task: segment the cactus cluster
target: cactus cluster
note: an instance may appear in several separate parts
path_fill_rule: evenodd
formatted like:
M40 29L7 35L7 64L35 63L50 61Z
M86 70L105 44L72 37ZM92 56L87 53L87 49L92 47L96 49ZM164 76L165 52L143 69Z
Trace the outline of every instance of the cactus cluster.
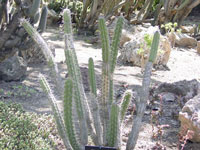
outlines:
M46 26L48 11L48 9L46 5L44 5L41 11L41 14L39 10L40 6L41 0L34 0L31 7L29 9L28 8L26 12L27 16L29 16L31 18L31 22L35 23L34 24L38 22L39 21L38 31L41 32L43 32L45 30ZM40 17L40 22L39 20Z
M92 58L89 58L88 65L89 74L90 94L86 98L86 94L84 90L78 61L73 43L72 27L71 22L71 15L69 10L65 8L64 15L64 24L65 50L66 62L69 76L65 83L63 103L64 103L64 117L62 116L60 111L57 107L55 98L51 91L47 82L42 75L41 82L52 103L53 108L55 115L56 121L60 130L61 137L62 137L66 147L66 149L83 150L88 143L88 138L90 137L94 145L101 146L115 147L120 150L120 144L121 140L120 136L121 126L132 96L131 91L125 92L122 102L120 103L115 100L114 96L113 77L116 64L119 43L123 25L123 17L120 16L117 22L113 38L111 44L110 43L107 28L103 17L99 17L99 29L101 34L102 50L102 83L100 95L97 94L96 80L95 75L94 63ZM156 57L159 39L159 34L157 31L154 36L151 52L144 75L140 98L137 105L137 115L138 122L133 122L133 129L138 131L131 131L127 146L127 150L132 150L135 146L132 140L137 140L139 129L141 125L141 121L148 97L152 64ZM41 37L35 31L26 20L22 20L22 24L28 32L42 48L45 53L50 53L47 57L50 62L54 60L50 50L47 47L42 41ZM57 68L53 61L53 65L51 65L52 70L57 73Z

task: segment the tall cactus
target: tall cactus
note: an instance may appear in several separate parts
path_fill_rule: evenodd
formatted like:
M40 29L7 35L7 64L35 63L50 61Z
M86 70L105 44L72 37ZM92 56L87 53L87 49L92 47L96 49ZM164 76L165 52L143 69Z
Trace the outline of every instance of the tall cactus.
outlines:
M101 35L102 49L102 61L103 59L102 66L102 79L101 96L101 110L102 114L101 119L102 117L103 133L103 143L106 144L106 134L108 126L109 116L109 80L109 64L110 46L108 34L107 28L105 24L105 19L102 17L100 17L99 20L99 27Z
M71 18L69 10L65 10L64 13L64 18L65 42L65 50L66 62L68 69L69 75L72 79L74 86L74 96L76 107L76 109L78 116L80 128L80 135L81 143L82 145L86 145L88 141L88 132L86 120L86 106L87 100L84 91L82 83L81 75L79 65L78 67L78 62L76 54L74 48L72 41L73 43L73 41L71 25Z
M100 96L97 93L96 80L94 67L94 63L92 58L89 59L88 68L89 73L90 93L89 97L87 99L83 87L82 79L75 50L73 43L72 29L71 22L70 12L67 8L64 12L65 50L66 62L69 76L65 84L64 97L64 116L63 118L58 108L54 97L45 78L41 78L43 84L42 84L52 103L58 128L64 132L59 132L65 143L66 149L80 150L84 149L84 146L88 144L88 136L90 136L95 144L101 146L108 146L120 149L120 127L123 121L124 117L132 96L130 91L126 92L120 106L114 99L113 77L117 58L118 50L123 23L123 18L119 16L116 26L113 39L112 40L112 44L110 45L108 33L103 17L99 17L99 27L101 35L102 47L102 84ZM151 71L153 63L155 60L157 52L159 39L159 34L157 31L154 36L153 43L151 49L151 53L149 57L149 61L147 64L144 75L143 84L137 110L138 116L134 119L132 131L130 133L127 145L127 150L132 150L135 145L145 108L149 90ZM40 36L35 29L34 30L26 20L22 20L22 24L27 31L31 36L41 47L51 65L50 65L57 74L58 72L53 56L43 39ZM78 123L73 121L78 117Z
M45 28L46 30L47 17L48 13L48 9L46 5L44 5L42 9L42 11L39 24L38 29L39 32L44 32Z
M73 102L73 83L71 79L68 79L66 82L65 86L64 101L64 117L65 125L68 137L71 144L73 148L74 149L79 150L81 149L77 141L74 129L73 121L72 116L73 112L72 114Z
M34 17L37 12L38 12L40 5L41 0L34 0L33 3L32 7L29 9L28 15L32 17Z
M150 54L148 63L146 65L145 71L143 77L142 87L140 93L140 97L137 103L137 115L138 116L134 117L132 127L131 133L129 135L128 141L127 143L126 150L133 150L136 144L139 132L142 122L142 118L144 114L144 112L146 108L146 104L148 99L150 83L151 79L151 73L153 65L154 60L155 61L158 49L159 42L160 36L160 35L157 30L157 32L154 35L152 44Z

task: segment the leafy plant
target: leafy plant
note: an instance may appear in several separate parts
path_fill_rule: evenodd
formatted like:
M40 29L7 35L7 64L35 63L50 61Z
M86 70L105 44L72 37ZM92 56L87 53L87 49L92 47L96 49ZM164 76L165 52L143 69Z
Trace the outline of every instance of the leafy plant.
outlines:
M144 56L146 48L148 51L149 52L150 51L153 39L153 36L149 35L150 34L145 34L144 37L145 44L143 43L140 44L140 48L137 50L137 54L141 56Z
M22 109L21 105L12 103L8 104L6 104L0 101L0 149L3 150L45 150L43 149L53 150L56 145L52 137L54 137L53 134L57 133L55 126L55 124L53 120L53 117L45 115L39 115L31 113L27 113Z
M102 48L102 80L101 93L99 96L97 93L96 83L93 59L90 57L88 66L89 70L90 94L87 98L84 90L78 61L74 47L73 42L71 19L70 11L67 8L64 12L65 52L66 60L69 76L65 84L63 100L64 104L64 117L62 116L60 111L58 108L56 99L45 77L41 75L41 84L44 90L48 95L53 109L59 133L63 140L67 149L73 149L75 150L84 149L84 146L88 144L88 137L90 137L95 145L115 147L120 149L120 127L129 103L131 98L131 92L126 92L121 104L118 103L114 97L113 77L117 58L118 50L123 23L123 18L119 17L116 26L113 39L110 46L107 28L103 17L99 17L99 29L101 34ZM132 150L135 146L141 125L142 117L144 114L148 97L150 82L151 70L157 54L159 39L159 33L156 31L151 47L151 51L144 75L140 98L137 104L137 115L133 122L133 127L131 132L129 135L129 139L127 145L127 150ZM22 24L31 37L37 42L44 52L50 67L54 73L54 76L56 80L57 86L61 86L60 76L59 75L57 65L52 54L47 45L41 37L31 25L26 20L22 20ZM78 120L75 123L74 120ZM62 88L58 89L61 91Z
M171 22L164 24L161 25L161 28L164 28L167 33L174 32L175 32L175 31L180 33L181 31L181 29L177 29L175 28L179 25L175 22L173 23Z

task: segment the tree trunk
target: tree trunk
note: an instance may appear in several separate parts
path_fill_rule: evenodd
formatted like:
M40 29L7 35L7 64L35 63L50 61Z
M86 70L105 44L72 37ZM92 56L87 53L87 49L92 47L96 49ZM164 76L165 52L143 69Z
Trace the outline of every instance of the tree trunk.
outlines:
M36 16L40 15L39 12L39 8L40 0L36 0L32 2L31 0L27 0L22 2L21 0L15 0L16 7L15 5L16 10L14 14L8 14L8 10L7 13L4 9L0 9L0 24L3 24L0 27L0 63L6 59L16 54L17 52L26 58L30 58L31 55L33 58L34 54L38 54L41 56L40 49L34 46L34 42L30 39L29 40L28 35L20 24L20 19L22 18L26 18L30 23L34 24L33 22L37 23L38 18L37 20ZM42 29L44 29L46 25L47 11L47 10L46 6L42 7L46 9L42 10L43 16L41 17L40 22L40 28L42 25ZM5 0L0 3L0 7L5 7L5 3L6 4L8 9L9 5L9 1ZM6 20L7 15L11 16L10 21L8 17ZM29 51L29 53L23 52L24 51ZM34 13L30 11L30 10L34 10ZM28 57L26 57L26 54L29 55ZM24 55L21 54L23 53Z

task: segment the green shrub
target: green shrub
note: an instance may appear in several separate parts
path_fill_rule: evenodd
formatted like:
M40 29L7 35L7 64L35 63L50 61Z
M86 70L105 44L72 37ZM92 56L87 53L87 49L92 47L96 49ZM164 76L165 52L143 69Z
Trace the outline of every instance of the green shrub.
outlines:
M52 136L50 139L50 134L54 133L56 132L54 123L53 118L49 115L39 115L32 113L28 113L23 110L21 106L22 105L12 103L8 104L6 104L0 101L0 150L53 150L53 147L55 147L55 143L53 141Z

